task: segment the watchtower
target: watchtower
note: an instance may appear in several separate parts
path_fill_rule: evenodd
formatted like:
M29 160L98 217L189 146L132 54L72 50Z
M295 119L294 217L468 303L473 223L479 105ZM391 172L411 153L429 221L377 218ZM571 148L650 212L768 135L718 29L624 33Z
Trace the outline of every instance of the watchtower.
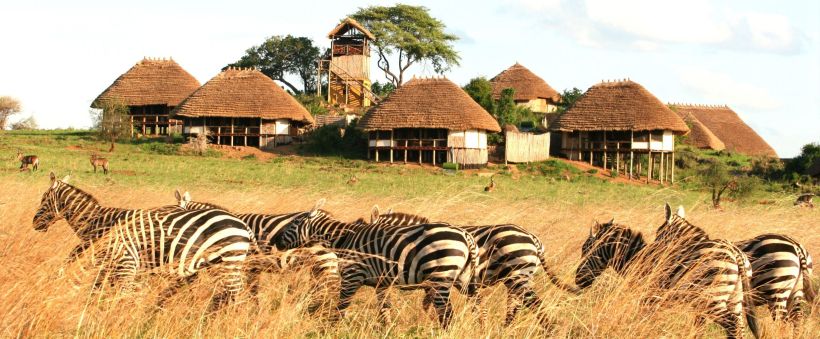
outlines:
M319 61L319 75L326 74L328 80L327 87L327 100L331 105L336 104L347 110L354 110L370 106L378 101L378 97L371 91L370 72L370 43L375 39L374 35L354 19L346 18L327 35L331 42L330 52ZM318 95L322 95L322 87L320 83L318 87Z

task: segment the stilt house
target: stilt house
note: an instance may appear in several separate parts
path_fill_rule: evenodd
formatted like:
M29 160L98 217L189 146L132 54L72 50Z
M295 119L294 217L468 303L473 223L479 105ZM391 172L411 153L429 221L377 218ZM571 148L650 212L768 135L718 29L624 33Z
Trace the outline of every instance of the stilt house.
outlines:
M419 79L414 78L399 88L378 106L370 110L360 121L359 127L368 132L369 143L368 158L377 161L430 163L434 165L450 162L457 163L464 167L482 167L488 162L487 133L500 132L500 126L494 118L457 85L444 78Z
M681 104L671 104L674 110L692 125L701 125L724 144L727 150L754 156L760 156L777 157L775 150L759 135L741 119L739 115L726 105L703 105ZM703 148L703 142L696 138L689 138L695 146Z
M255 69L245 69L229 68L211 79L182 102L173 114L183 120L183 135L192 135L206 133L212 143L224 145L269 148L277 145L290 143L293 138L300 135L299 129L314 123L314 119L303 106L268 77Z
M197 80L171 59L159 59L145 58L137 63L130 69L119 77L92 102L91 108L102 108L105 101L112 101L119 102L128 106L133 130L144 135L166 135L173 132L179 132L180 121L170 118L169 113L201 85Z
M516 63L490 80L493 87L493 97L498 99L504 89L511 88L515 90L514 100L518 105L530 108L531 111L539 113L548 113L555 112L560 101L560 94L546 83L544 80L522 65L518 63Z
M550 126L553 131L562 133L562 153L571 160L586 161L593 165L609 169L614 172L625 174L631 178L645 175L647 180L674 181L674 136L688 133L689 129L683 120L674 112L638 83L628 80L603 82L593 86Z

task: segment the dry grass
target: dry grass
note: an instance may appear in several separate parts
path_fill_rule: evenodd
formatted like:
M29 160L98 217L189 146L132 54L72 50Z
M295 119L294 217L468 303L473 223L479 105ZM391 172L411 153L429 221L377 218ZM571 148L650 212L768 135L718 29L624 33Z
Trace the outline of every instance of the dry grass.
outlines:
M369 337L528 337L539 335L554 337L693 337L694 311L682 305L658 309L642 308L639 302L646 291L609 271L581 296L570 296L549 285L543 274L536 277L537 292L545 300L543 311L552 322L547 330L540 327L534 312L522 312L511 327L502 327L505 290L501 287L483 291L489 295L490 323L480 324L470 303L456 296L456 319L448 331L439 330L432 313L421 310L421 293L393 291L393 323L381 326L375 323L377 311L373 289L362 288L344 320L334 325L305 314L308 272L265 276L259 302L245 301L208 320L203 315L213 290L207 276L175 297L164 311L152 312L154 297L168 282L158 277L142 276L140 290L123 295L109 290L98 296L88 293L92 276L84 276L85 282L75 289L71 279L56 276L63 260L77 240L63 221L56 224L46 233L33 232L31 222L41 194L48 184L47 174L38 174L39 179L19 180L18 175L0 175L0 256L4 265L0 265L0 336L99 337ZM594 219L607 220L614 216L616 221L641 231L651 240L663 217L663 199L652 193L639 200L620 200L617 191L591 201L560 199L573 193L563 193L558 197L531 196L492 198L476 190L450 191L435 188L421 198L405 198L400 194L366 195L335 188L326 193L298 189L272 189L250 185L243 191L202 188L192 182L188 188L196 200L209 201L241 211L282 212L309 209L318 197L328 197L326 208L342 219L366 218L373 203L454 223L479 224L510 222L525 226L539 235L548 250L548 261L563 279L570 280L580 259L580 248ZM812 253L820 253L819 211L775 205L727 206L726 211L714 211L704 204L686 206L691 222L705 228L711 235L739 241L764 232L784 232L801 240ZM173 203L173 191L164 186L122 186L118 183L96 186L74 182L111 206L148 207ZM773 324L765 307L757 310L766 337L816 337L820 330L820 315L816 304L805 324L792 333L791 327ZM706 337L723 337L719 327L710 324Z

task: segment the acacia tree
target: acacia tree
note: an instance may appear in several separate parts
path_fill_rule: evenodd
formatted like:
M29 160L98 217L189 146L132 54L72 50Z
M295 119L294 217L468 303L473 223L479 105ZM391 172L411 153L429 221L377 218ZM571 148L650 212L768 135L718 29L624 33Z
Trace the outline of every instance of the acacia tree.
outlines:
M713 208L721 208L722 197L727 193L734 198L739 199L747 196L754 192L760 183L760 179L756 177L736 174L731 172L726 164L718 160L712 159L707 162L699 171L699 176L706 187L711 190Z
M262 44L248 48L243 56L236 62L230 64L225 67L249 67L257 69L267 76L284 84L294 93L300 93L296 86L286 79L285 75L294 75L300 78L304 92L308 93L316 90L315 86L317 69L317 61L319 57L319 48L314 46L312 40L306 37L296 37L289 35L285 36L273 36L266 39Z
M21 105L18 99L8 96L2 96L0 99L0 130L4 130L8 122L9 118L13 115L20 113L21 109Z
M430 62L435 72L441 74L459 64L459 57L452 44L458 40L457 36L444 32L446 27L441 21L430 16L428 9L422 6L413 6L400 4L391 7L381 6L372 6L360 9L350 16L359 22L375 35L376 39L373 44L378 55L377 65L385 74L386 79L397 88L403 84L405 71L411 66L420 62ZM390 59L393 55L397 57L397 63L391 65Z

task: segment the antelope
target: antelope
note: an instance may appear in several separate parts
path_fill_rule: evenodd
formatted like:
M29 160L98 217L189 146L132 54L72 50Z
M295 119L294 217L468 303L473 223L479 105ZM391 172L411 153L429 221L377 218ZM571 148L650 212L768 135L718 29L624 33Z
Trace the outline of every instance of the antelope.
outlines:
M31 164L32 166L32 170L37 170L39 167L39 160L38 156L34 155L26 155L24 156L22 152L18 151L17 154L17 160L21 162L20 170L28 169L28 165Z
M354 175L353 174L347 182L348 185L354 185L358 183L359 179Z
M92 154L90 160L90 162L94 168L94 172L95 174L97 170L97 166L101 166L105 175L108 173L108 169L109 163L107 159L105 158L98 157L97 154Z

